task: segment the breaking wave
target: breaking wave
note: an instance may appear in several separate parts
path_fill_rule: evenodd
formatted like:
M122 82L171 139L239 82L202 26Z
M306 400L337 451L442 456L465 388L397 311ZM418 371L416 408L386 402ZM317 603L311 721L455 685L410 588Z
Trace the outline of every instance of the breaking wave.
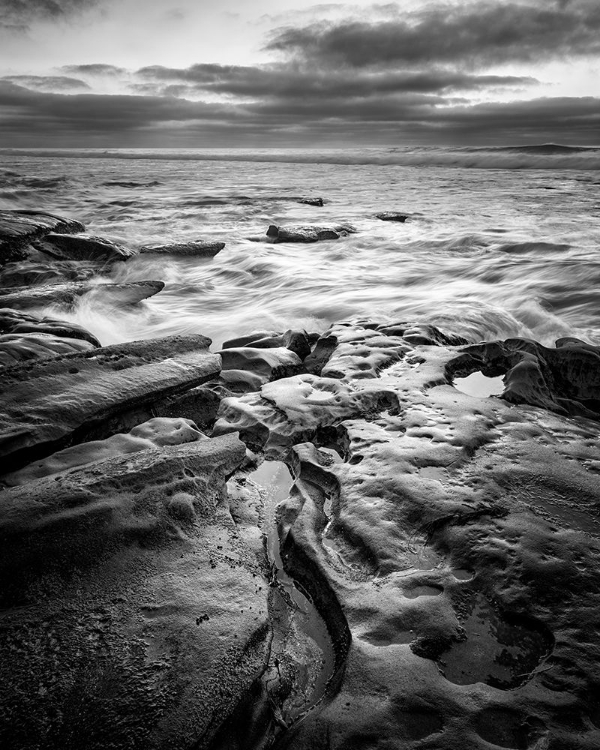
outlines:
M559 169L600 170L600 148L592 147L567 146L556 144L479 148L402 147L392 148L334 149L108 149L0 149L0 156L19 157L38 157L170 161L268 162L281 163L401 166L429 166L480 169Z

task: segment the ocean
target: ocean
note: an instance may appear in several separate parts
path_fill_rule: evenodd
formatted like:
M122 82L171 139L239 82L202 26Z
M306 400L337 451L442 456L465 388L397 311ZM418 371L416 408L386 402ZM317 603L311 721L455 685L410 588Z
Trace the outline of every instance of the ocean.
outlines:
M117 266L106 281L163 280L167 285L162 293L128 310L111 308L98 296L84 298L71 312L44 309L44 313L82 324L106 344L175 334L202 333L212 338L215 350L227 339L257 330L282 331L292 327L322 332L335 320L365 318L381 321L429 323L474 342L522 336L550 345L559 337L572 336L600 345L600 150L547 145L516 148L390 148L319 150L74 150L0 151L0 209L37 209L81 220L88 232L134 247L202 239L222 240L227 245L213 260L140 256ZM340 239L312 244L269 243L265 234L270 224L332 224L350 222L358 232ZM381 211L399 211L409 216L405 223L384 222L374 216ZM299 203L301 197L323 197L323 208Z

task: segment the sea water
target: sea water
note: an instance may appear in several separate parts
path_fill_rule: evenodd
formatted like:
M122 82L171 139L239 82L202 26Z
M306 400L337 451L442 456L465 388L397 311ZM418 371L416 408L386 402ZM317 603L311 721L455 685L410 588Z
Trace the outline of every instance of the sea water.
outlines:
M37 209L82 220L88 232L134 247L204 239L224 241L226 246L213 260L142 255L118 266L103 281L164 280L165 291L129 310L116 309L96 295L67 312L46 308L43 313L80 323L97 335L103 344L181 333L201 333L213 338L216 349L228 338L257 330L282 331L290 327L322 332L336 320L358 318L381 321L429 323L476 342L524 335L551 346L558 337L573 336L600 345L600 150L542 146L506 149L382 149L330 150L0 151L0 209ZM269 243L265 233L270 224L334 224L350 222L358 232L338 240L309 244ZM408 215L406 223L382 222L375 214L394 210ZM323 197L323 208L297 202L301 197Z

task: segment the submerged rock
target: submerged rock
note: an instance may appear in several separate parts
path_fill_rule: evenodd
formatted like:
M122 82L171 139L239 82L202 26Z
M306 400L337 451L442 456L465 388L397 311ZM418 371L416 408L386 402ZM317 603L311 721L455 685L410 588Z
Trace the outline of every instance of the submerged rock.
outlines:
M8 262L24 259L27 255L27 246L34 240L40 239L51 232L70 233L82 232L86 229L80 222L70 219L38 211L28 210L0 210L0 266Z
M225 480L245 458L245 447L234 435L187 444L142 451L55 477L41 478L27 485L4 490L0 507L0 595L2 610L2 637L0 641L0 700L5 718L0 725L0 740L5 748L60 750L67 748L202 748L263 669L268 653L267 604L268 586L254 548L245 543L243 535L259 535L257 513L248 511L234 523Z
M108 239L87 234L73 234L50 233L45 235L42 242L37 246L45 253L60 260L93 261L104 263L109 263L126 260L136 254L136 252Z
M140 422L139 410L197 386L215 377L220 371L220 357L207 351L210 340L200 335L190 336L176 336L105 347L85 353L65 356L6 368L1 384L0 423L0 473L13 471L26 462L38 459L75 442L106 437L129 429Z
M190 242L151 246L144 246L140 248L139 252L143 254L161 254L179 256L208 257L213 257L225 247L224 242L198 240Z
M324 202L322 197L305 197L299 199L297 203L309 205L317 207L323 207Z
M341 237L358 231L349 224L340 224L329 226L283 226L271 225L268 229L266 234L274 242L289 242L310 243L325 240L339 239Z
M7 291L0 288L0 307L5 307L19 309L28 309L53 305L69 309L74 305L81 296L88 295L94 295L99 296L101 301L111 304L124 305L135 304L161 291L164 287L164 282L151 280L123 283L111 283L93 284L85 282L76 282L60 284L46 285L31 288L27 287L16 287Z

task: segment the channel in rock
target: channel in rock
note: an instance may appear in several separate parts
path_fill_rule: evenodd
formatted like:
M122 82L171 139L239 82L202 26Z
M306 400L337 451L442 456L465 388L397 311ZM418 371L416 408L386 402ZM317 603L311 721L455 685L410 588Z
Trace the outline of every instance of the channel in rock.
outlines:
M269 616L271 633L269 659L264 672L230 717L225 721L210 745L211 750L242 748L260 749L287 745L297 725L336 691L342 671L349 642L349 634L339 607L327 582L293 539L282 518L280 503L294 502L294 480L286 464L281 461L266 461L248 475L247 482L258 489L264 503L263 512L264 542L270 571ZM337 632L341 620L345 629L345 644Z

